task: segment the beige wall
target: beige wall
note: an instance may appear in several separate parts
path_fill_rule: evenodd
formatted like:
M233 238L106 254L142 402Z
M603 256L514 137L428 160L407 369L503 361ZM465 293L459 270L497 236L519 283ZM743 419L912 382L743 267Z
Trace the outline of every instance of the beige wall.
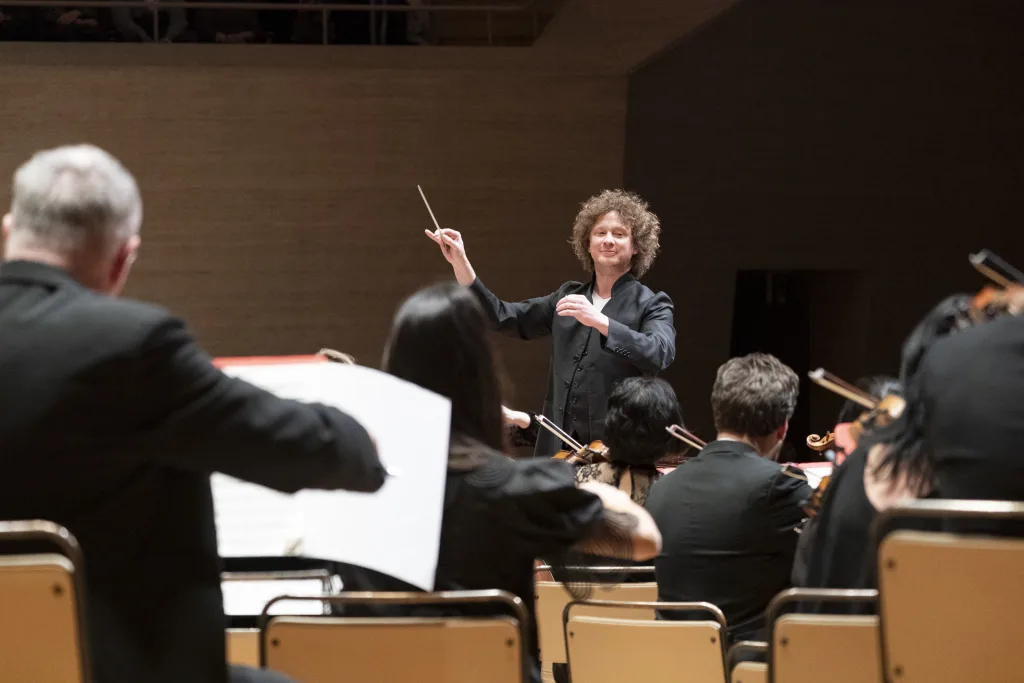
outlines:
M580 272L565 241L578 203L597 190L622 183L626 79L593 75L580 65L553 65L516 50L391 50L249 46L0 45L0 118L6 127L0 142L0 166L7 175L34 150L67 142L90 141L113 151L138 175L145 202L143 249L128 294L164 304L190 321L203 344L215 355L306 353L328 345L350 352L366 365L377 365L395 306L419 286L450 276L450 269L422 231L431 224L414 186L422 183L442 225L463 231L475 267L492 289L509 299L544 294ZM502 344L519 405L537 408L542 397L548 353L546 342ZM0 201L10 202L5 181Z

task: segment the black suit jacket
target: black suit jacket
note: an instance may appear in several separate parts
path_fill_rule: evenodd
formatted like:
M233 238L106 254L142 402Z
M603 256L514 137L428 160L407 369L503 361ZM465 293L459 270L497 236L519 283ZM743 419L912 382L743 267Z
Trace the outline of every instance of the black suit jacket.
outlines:
M802 505L812 493L807 484L784 474L781 465L761 457L749 445L732 441L716 441L707 445L699 454L659 480L651 489L646 505L663 535L663 549L655 564L660 601L707 601L723 609L733 640L763 640L763 613L772 597L788 586L798 537L794 529L804 517ZM665 618L679 618L667 610L659 615Z
M644 374L654 375L666 369L675 358L675 330L673 324L673 303L666 293L654 292L627 273L613 285L611 298L602 311L610 320L607 337L569 317L557 316L556 305L563 297L574 294L586 296L592 302L594 283L568 282L549 295L516 303L502 301L487 289L478 277L471 286L497 330L528 340L550 335L552 339L552 354L549 367L548 384L542 414L586 444L603 437L608 398L615 384L623 378ZM536 456L550 456L565 446L549 432L541 427L535 449Z
M64 525L78 538L84 553L92 657L97 683L221 683L226 680L224 618L209 474L218 471L283 491L311 488L375 491L383 484L385 474L366 431L353 420L335 409L283 400L216 370L180 322L155 306L98 295L82 287L62 270L36 263L11 262L0 265L0 500L0 519L42 518Z

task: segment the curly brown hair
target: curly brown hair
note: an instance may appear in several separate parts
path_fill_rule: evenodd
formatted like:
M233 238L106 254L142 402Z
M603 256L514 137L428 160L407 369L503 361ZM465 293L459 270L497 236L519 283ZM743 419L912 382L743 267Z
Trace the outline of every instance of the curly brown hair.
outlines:
M594 272L594 262L589 250L591 230L601 217L612 211L617 212L623 222L630 228L633 244L637 251L632 260L631 271L637 278L643 277L650 269L659 250L660 224L658 217L648 209L648 203L635 194L624 190L605 190L583 202L576 217L569 243L573 246L574 251L586 272Z

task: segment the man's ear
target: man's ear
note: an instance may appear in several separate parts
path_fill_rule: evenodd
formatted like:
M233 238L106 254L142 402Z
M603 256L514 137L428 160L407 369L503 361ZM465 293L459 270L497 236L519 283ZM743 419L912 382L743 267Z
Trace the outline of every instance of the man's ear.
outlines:
M141 239L137 234L131 236L125 243L120 246L115 254L110 267L108 293L112 296L118 296L123 289L125 285L132 266L136 258L138 249L141 244Z
M0 229L0 253L0 257L5 257L7 249L7 245L10 239L13 226L13 218L11 214L7 212L2 219L2 229Z
M784 441L788 433L789 424L787 419L785 423L776 430L776 436L779 441Z

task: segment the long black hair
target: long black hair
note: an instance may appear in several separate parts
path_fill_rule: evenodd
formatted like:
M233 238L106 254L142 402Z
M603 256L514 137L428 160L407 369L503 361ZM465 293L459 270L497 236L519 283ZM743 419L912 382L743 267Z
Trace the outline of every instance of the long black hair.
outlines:
M504 429L501 407L501 382L484 312L473 293L455 282L431 285L415 293L400 306L394 318L391 332L385 348L382 364L383 369L393 375L451 399L451 439L453 460L468 447L482 445L503 452Z
M903 344L901 362L900 381L906 406L901 416L890 425L877 430L866 437L867 447L876 443L886 444L888 448L878 464L877 471L892 481L905 476L907 484L912 490L923 492L933 485L934 475L932 449L927 442L926 431L928 417L923 395L922 379L919 372L924 358L935 342L972 324L968 312L971 306L971 296L960 294L947 297L931 310L914 329Z

